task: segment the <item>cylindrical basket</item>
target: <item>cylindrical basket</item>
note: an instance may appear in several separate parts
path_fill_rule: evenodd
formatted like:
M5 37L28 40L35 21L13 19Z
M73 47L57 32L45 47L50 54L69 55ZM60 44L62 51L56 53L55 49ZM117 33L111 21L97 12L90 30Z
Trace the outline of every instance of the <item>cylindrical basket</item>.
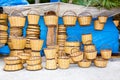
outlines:
M78 17L78 21L81 27L82 26L89 26L91 23L92 17L91 13L87 12L83 12L79 14Z
M104 26L104 23L100 23L99 20L95 20L94 23L94 29L97 30L103 30Z
M65 26L72 26L76 25L77 15L74 11L66 11L65 13L64 11L63 17L63 21ZM69 14L67 13L71 13L71 15Z
M83 68L87 68L90 67L92 62L88 60L85 59L83 60L79 62L78 61L78 66Z

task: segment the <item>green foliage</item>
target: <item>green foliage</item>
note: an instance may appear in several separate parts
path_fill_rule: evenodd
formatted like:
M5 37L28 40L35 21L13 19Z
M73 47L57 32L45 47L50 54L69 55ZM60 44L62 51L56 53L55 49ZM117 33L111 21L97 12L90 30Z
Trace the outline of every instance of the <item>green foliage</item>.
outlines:
M72 4L73 3L74 4L87 6L89 3L89 6L91 6L99 8L104 8L109 9L116 8L120 7L120 0L73 0ZM60 0L63 2L67 2L68 4L69 0Z

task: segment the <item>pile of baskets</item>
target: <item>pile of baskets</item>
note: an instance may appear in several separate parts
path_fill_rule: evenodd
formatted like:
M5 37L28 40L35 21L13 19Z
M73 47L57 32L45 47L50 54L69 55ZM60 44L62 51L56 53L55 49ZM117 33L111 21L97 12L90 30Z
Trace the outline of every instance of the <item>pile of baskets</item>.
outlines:
M8 33L7 32L8 28L7 23L7 19L8 15L6 14L0 14L0 45L1 47L7 43L8 37Z

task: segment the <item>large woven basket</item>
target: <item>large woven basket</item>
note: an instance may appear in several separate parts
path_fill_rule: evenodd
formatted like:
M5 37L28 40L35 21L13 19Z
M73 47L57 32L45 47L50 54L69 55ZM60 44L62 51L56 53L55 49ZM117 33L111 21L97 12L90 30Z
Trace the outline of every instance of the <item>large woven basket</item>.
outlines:
M69 57L63 56L62 56L58 58L58 64L59 68L64 69L68 69L70 65L70 61Z
M90 67L92 62L88 60L84 59L82 61L78 62L78 66L83 68L87 68Z
M17 71L23 69L23 65L21 64L8 65L6 64L4 68L4 71Z
M97 30L103 30L104 26L104 23L100 23L99 20L95 20L94 23L94 29Z
M107 16L98 16L98 19L100 23L106 23L108 18Z
M64 11L63 17L63 21L65 26L72 26L76 25L77 15L74 11L66 11L65 13ZM70 13L72 14L69 14Z
M83 58L83 52L81 50L80 52L78 48L76 51L76 48L72 48L74 49L71 49L71 54L70 55L72 60L75 62L81 61ZM74 52L74 50L75 50L75 51ZM78 51L77 52L77 50L78 50Z
M94 60L94 63L96 67L98 67L103 68L107 66L108 60L102 59L103 58L98 58Z
M30 71L34 71L41 70L42 69L42 65L41 64L37 64L35 65L27 65L26 69Z
M52 59L56 57L56 49L54 48L48 48L44 49L44 51L46 59Z
M0 14L0 20L3 19L1 20L6 20L8 18L8 14L4 13L2 14Z
M5 25L1 25L0 23L0 31L7 31L8 30L8 26Z
M97 56L97 51L88 51L84 52L86 56L87 59L92 60L96 58Z
M31 49L36 51L40 51L43 45L44 40L43 42L43 40L35 39L31 39L30 41Z
M32 65L41 64L42 60L40 56L35 56L30 58L26 61L27 65Z
M101 50L100 53L101 51L101 55L103 59L110 59L112 54L112 50Z
M82 43L84 44L91 44L92 42L92 34L82 34ZM89 43L88 42L89 40ZM91 41L91 42L90 43L90 41Z
M15 49L24 49L26 44L26 38L20 37L15 37L17 38L12 38L11 40L12 44L12 48Z
M91 13L87 12L83 12L79 14L78 17L78 21L81 27L82 26L89 26L91 23L92 17Z
M47 61L46 59L46 64L45 68L49 70L53 70L57 69L57 67L56 60L54 59L48 59Z
M117 28L118 26L120 21L118 20L113 20L114 23Z
M32 10L30 11L29 11L27 16L28 18L28 23L31 24L38 24L40 16L38 11ZM33 13L35 14L31 14L32 11L34 11L38 14Z
M11 65L17 64L21 63L21 59L18 57L8 57L4 58L5 63Z

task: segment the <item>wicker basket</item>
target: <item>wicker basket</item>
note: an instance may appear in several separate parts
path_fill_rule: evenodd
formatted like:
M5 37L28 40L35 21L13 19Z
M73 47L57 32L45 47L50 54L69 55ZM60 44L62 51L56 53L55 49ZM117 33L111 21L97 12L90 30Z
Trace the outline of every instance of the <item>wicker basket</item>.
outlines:
M66 32L66 27L63 25L59 25L58 28L58 32Z
M23 69L23 65L21 64L8 65L6 64L4 68L5 71L17 71Z
M106 23L108 18L107 16L98 16L98 19L100 23Z
M73 60L70 56L70 64L76 64L75 60L74 62Z
M77 47L80 46L80 42L65 42L65 46L73 46Z
M30 71L34 71L41 70L42 69L42 65L41 64L37 64L35 65L27 65L26 69Z
M72 48L74 49L71 49L71 54L70 55L72 60L75 62L81 61L83 58L83 52L81 50L80 52L78 48L76 51L76 48ZM74 50L75 50L75 51L74 52ZM77 52L77 50L78 50L78 51Z
M49 70L53 70L57 69L57 67L56 60L54 59L50 59L46 60L46 67L45 68Z
M38 24L40 17L40 15L38 14L32 14L28 13L27 18L28 16L28 23L31 24Z
M8 57L4 58L5 63L10 65L17 64L21 63L21 59L18 57Z
M77 14L73 11L66 11L65 13L64 11L63 17L63 21L65 26L72 26L76 25L77 18ZM72 15L69 14L70 12L71 14Z
M31 49L36 51L40 51L43 45L44 40L43 42L43 40L35 39L31 39L30 41Z
M103 59L110 59L112 54L112 50L101 50L101 55Z
M94 60L94 63L96 67L98 67L103 68L107 66L108 61L101 58L98 58Z
M2 44L6 44L7 42L7 40L5 39L0 39L0 43Z
M119 22L119 20L115 20L113 21L116 27L120 26L119 25L120 20Z
M2 19L6 20L8 17L9 16L5 13L1 14L0 15L0 19Z
M61 39L66 39L68 37L66 35L60 34L62 35L58 34L57 38L58 40Z
M78 17L78 21L81 27L82 26L89 26L91 23L92 17L91 13L87 12L83 12L79 14Z
M97 51L88 51L84 52L86 56L87 59L91 60L96 59L97 55Z
M41 28L37 25L28 25L29 30L30 29L34 29L39 30Z
M92 42L92 34L82 34L82 43L84 44L91 44ZM88 42L89 40L89 43ZM90 41L91 41L91 42L90 43ZM86 43L86 42L87 42L88 43Z
M50 26L54 26L54 28L57 24L58 26L58 17L54 11L51 12L55 14L50 14L48 13L52 11L49 11L45 13L47 14L44 15L44 21L46 25L50 27Z
M34 56L32 57L37 56L41 56L39 50L38 52L36 51L32 51L31 54L31 56Z
M58 60L58 64L59 68L64 69L68 69L70 65L70 61L69 57L65 56L61 56L63 57L59 57Z
M24 52L27 53L31 54L32 50L30 48L26 49L28 48L24 49Z
M45 49L44 50L44 54L45 52L46 59L51 59L56 57L56 49L54 48L47 48Z
M18 57L19 57L24 60L26 60L30 58L32 56L28 53L18 53Z
M15 49L24 49L26 44L26 38L20 37L15 37L17 38L12 38L11 40L12 44L12 48Z
M96 49L95 45L93 44L87 44L85 46L84 44L84 49L85 53L87 51L95 51Z
M94 29L97 30L103 30L104 26L104 23L100 23L99 20L95 20L94 23Z
M0 31L7 31L8 30L8 26L5 25L1 25L0 23Z
M26 61L27 65L32 65L41 64L42 62L42 60L40 56L35 56L33 57L32 57Z
M92 62L88 60L84 59L82 61L78 62L78 66L83 68L87 68L90 67Z
M18 56L18 53L24 53L24 51L22 50L11 50L10 52L10 56Z
M71 50L74 48L79 49L80 47L71 46L67 47L69 46L65 46L65 53L70 54L71 54Z

